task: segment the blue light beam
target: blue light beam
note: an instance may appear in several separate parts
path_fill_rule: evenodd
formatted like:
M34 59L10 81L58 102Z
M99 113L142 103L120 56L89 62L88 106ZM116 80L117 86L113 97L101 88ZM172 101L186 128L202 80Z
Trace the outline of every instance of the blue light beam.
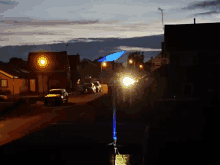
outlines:
M104 57L101 59L99 59L99 62L101 62L108 61L106 62L110 61L114 61L121 57L126 51L120 51L122 52L117 52Z
M115 112L113 115L113 139L116 140L117 140L116 129L116 123Z

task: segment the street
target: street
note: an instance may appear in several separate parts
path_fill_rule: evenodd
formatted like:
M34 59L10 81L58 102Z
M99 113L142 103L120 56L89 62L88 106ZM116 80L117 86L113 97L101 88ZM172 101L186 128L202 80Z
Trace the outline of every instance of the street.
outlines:
M8 115L5 119L0 122L0 145L6 147L11 145L20 146L49 146L47 145L55 146L59 145L63 146L89 145L106 145L113 142L112 135L113 137L112 128L112 115L111 96L105 96L106 90L103 91L105 92L80 96L72 95L69 99L69 103L58 106L51 105L45 106L42 101L28 106L22 105L18 111L13 112L10 116ZM144 136L144 132L146 128L145 122L134 118L134 115L123 112L119 109L117 116L117 130L118 144L123 145L133 145L135 146L143 144ZM142 152L141 148L136 152Z
M11 146L13 151L14 150L13 146L21 147L28 146L43 147L48 146L58 148L62 146L62 152L60 151L55 155L59 155L60 160L62 156L70 165L73 161L70 156L65 155L75 152L76 149L64 149L68 146L74 146L73 148L77 146L82 150L83 146L93 146L89 152L100 150L99 153L104 149L98 145L106 146L113 141L112 124L112 115L113 113L111 96L107 95L106 89L104 93L99 93L79 96L73 95L69 98L69 103L58 106L51 105L45 106L42 101L28 106L22 105L19 110L14 112L9 116L0 122L0 146ZM155 147L159 148L157 139L152 137L162 136L169 141L183 141L189 138L197 140L201 140L201 133L204 122L204 118L201 110L203 105L199 101L182 102L172 99L169 100L160 100L156 101L152 104L148 104L140 100L137 104L131 107L121 103L116 105L117 112L116 116L117 132L117 144L124 146L133 145L130 149L119 149L120 154L131 154L133 148L139 146L139 149L134 149L138 156L142 155L143 148L149 136L149 128L151 127L150 139L151 143L149 145L150 149ZM149 155L155 154L153 150L149 150ZM194 116L197 116L197 124L194 123ZM191 114L190 120L189 122L187 115ZM169 128L175 126L174 130ZM21 149L15 148L19 151ZM193 131L189 134L192 129Z
M2 145L22 137L24 137L31 133L34 133L34 138L29 139L28 142L39 137L37 141L44 142L50 142L54 143L56 140L60 140L61 137L57 136L53 136L53 131L55 134L59 130L59 135L64 136L71 131L75 139L66 139L61 143L71 143L74 141L78 143L90 143L94 142L109 143L112 141L112 110L106 103L106 106L102 105L102 107L97 105L87 104L92 99L98 98L102 96L102 93L96 93L83 98L70 97L69 103L57 107L52 105L48 106L44 106L43 102L39 102L33 105L31 105L25 109L21 109L20 114L15 112L9 117L5 120L1 121L1 139L0 144ZM140 142L142 143L143 139L133 139L132 141L128 141L127 135L131 135L133 130L136 135L139 128L141 133L145 128L145 124L139 122L138 124L136 120L129 120L129 115L120 117L120 115L126 115L120 113L116 116L119 118L117 122L118 126L117 128L121 141L127 143L135 143ZM43 134L49 129L51 129L50 132L46 138L41 136L41 130ZM77 136L88 138L86 141L81 138L77 140ZM124 129L128 131L123 133L120 129ZM51 137L52 139L48 141ZM102 131L106 131L105 133Z

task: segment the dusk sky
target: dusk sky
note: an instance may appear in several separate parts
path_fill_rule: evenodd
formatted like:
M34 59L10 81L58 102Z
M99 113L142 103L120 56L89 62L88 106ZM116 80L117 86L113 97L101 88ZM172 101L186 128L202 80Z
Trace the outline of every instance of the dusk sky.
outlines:
M211 0L202 1L182 0L105 0L42 0L0 0L0 45L1 49L0 60L7 62L9 58L17 56L26 60L28 52L43 49L50 51L66 51L65 45L60 43L69 43L68 54L74 54L78 53L83 57L93 59L113 53L117 51L139 51L144 52L146 62L151 56L155 57L161 50L161 42L163 42L163 31L161 10L157 8L163 9L164 16L163 19L164 25L171 24L190 24L194 23L193 18L196 18L196 23L206 23L219 22L220 18L220 0L211 1ZM141 37L140 40L143 41L143 37L153 36L155 36L151 43L149 40L144 46L139 40L131 41L135 37ZM112 40L110 47L105 39L112 38L117 39L117 44ZM122 42L129 38L130 43ZM94 44L88 46L88 42L94 42ZM82 45L75 46L76 42ZM122 39L120 43L118 39ZM102 45L100 42L104 42Z

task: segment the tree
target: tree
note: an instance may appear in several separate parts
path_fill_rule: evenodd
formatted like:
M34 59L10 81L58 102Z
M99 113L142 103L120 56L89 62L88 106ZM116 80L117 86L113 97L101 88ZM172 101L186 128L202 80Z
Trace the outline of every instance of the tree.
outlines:
M9 59L9 62L12 63L14 61L16 61L22 58L13 57Z

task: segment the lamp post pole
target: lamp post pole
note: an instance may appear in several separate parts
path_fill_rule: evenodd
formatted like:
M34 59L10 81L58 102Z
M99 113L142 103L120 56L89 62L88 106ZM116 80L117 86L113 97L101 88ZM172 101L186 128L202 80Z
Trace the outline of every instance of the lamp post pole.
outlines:
M13 77L13 97L14 95L14 75Z
M163 25L163 9L159 8L157 9L160 10L161 10L162 18L162 27ZM163 28L164 30L164 27Z
M44 74L42 74L42 78L43 88L43 98L44 96Z
M112 91L110 92L112 92L112 96L113 110L113 140L114 142L109 144L109 145L113 145L114 147L114 165L116 165L116 152L117 150L118 152L116 143L117 141L116 126L116 102L117 98L116 87L116 83L113 77L113 83L111 87ZM113 73L114 71L114 66L115 62L113 60ZM114 76L114 73L113 74Z

